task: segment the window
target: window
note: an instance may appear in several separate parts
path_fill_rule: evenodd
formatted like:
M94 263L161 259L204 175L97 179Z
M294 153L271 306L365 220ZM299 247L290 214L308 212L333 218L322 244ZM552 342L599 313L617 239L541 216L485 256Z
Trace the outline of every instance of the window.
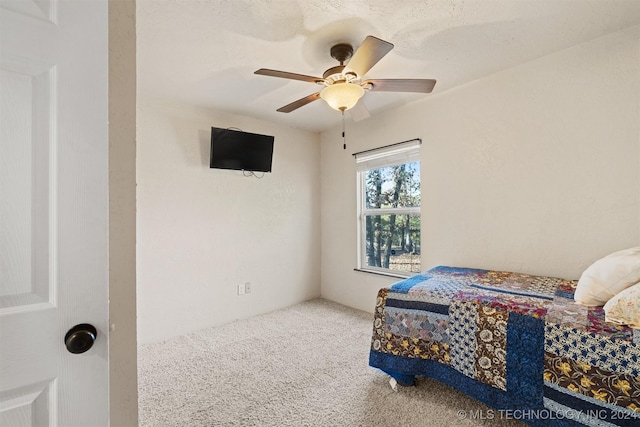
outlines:
M407 276L421 271L420 258L420 202L421 204L419 150L421 141L417 139L355 154L357 169L358 193L358 269L383 272Z

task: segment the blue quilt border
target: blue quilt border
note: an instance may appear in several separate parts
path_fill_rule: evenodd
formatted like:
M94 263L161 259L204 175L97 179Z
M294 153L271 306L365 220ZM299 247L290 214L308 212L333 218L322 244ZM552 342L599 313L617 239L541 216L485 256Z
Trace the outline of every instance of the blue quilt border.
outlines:
M508 411L539 411L543 413L549 411L543 407L542 401L536 405L524 405L516 403L513 393L508 393L468 377L454 369L433 360L425 359L411 359L386 353L382 353L370 350L369 365L380 370L395 378L399 377L405 379L409 376L417 375L432 378L450 386L479 401L494 409ZM583 425L575 421L567 419L523 419L522 421L531 426L538 427L578 427Z

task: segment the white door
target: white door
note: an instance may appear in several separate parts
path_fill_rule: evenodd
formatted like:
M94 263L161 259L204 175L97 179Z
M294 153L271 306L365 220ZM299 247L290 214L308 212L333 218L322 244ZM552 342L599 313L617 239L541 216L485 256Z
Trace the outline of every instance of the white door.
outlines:
M0 0L0 426L108 426L108 74L108 14L106 1L30 0ZM98 333L93 347L80 355L67 352L64 341L67 331L75 325L84 323L94 325Z

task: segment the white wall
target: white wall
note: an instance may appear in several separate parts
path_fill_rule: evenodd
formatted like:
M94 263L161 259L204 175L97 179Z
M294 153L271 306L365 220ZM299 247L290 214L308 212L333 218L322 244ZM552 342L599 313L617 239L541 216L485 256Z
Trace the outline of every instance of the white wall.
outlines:
M138 213L137 222L138 342L146 343L273 310L319 296L320 292L320 164L320 138L318 134L218 111L145 98L139 95L138 103L137 204ZM210 131L211 127L237 127L247 132L275 135L273 170L262 178L244 177L240 171L209 169ZM237 284L252 282L252 294L237 296Z
M356 212L354 160L350 153L418 137L422 139L422 270L438 265L446 265L515 271L576 279L593 260L615 250L640 245L640 27L635 27L495 74L413 104L347 126L348 150L343 151L339 128L322 134L321 182L322 230L322 297L371 312L378 288L396 280L353 271L356 264Z

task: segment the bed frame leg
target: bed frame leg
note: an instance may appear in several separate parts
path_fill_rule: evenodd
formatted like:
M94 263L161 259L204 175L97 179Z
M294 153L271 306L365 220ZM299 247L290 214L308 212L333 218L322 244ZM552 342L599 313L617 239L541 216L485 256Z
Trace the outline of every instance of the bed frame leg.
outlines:
M396 384L404 387L415 386L415 376L386 371L384 372L391 376L390 383L391 387L396 391Z

